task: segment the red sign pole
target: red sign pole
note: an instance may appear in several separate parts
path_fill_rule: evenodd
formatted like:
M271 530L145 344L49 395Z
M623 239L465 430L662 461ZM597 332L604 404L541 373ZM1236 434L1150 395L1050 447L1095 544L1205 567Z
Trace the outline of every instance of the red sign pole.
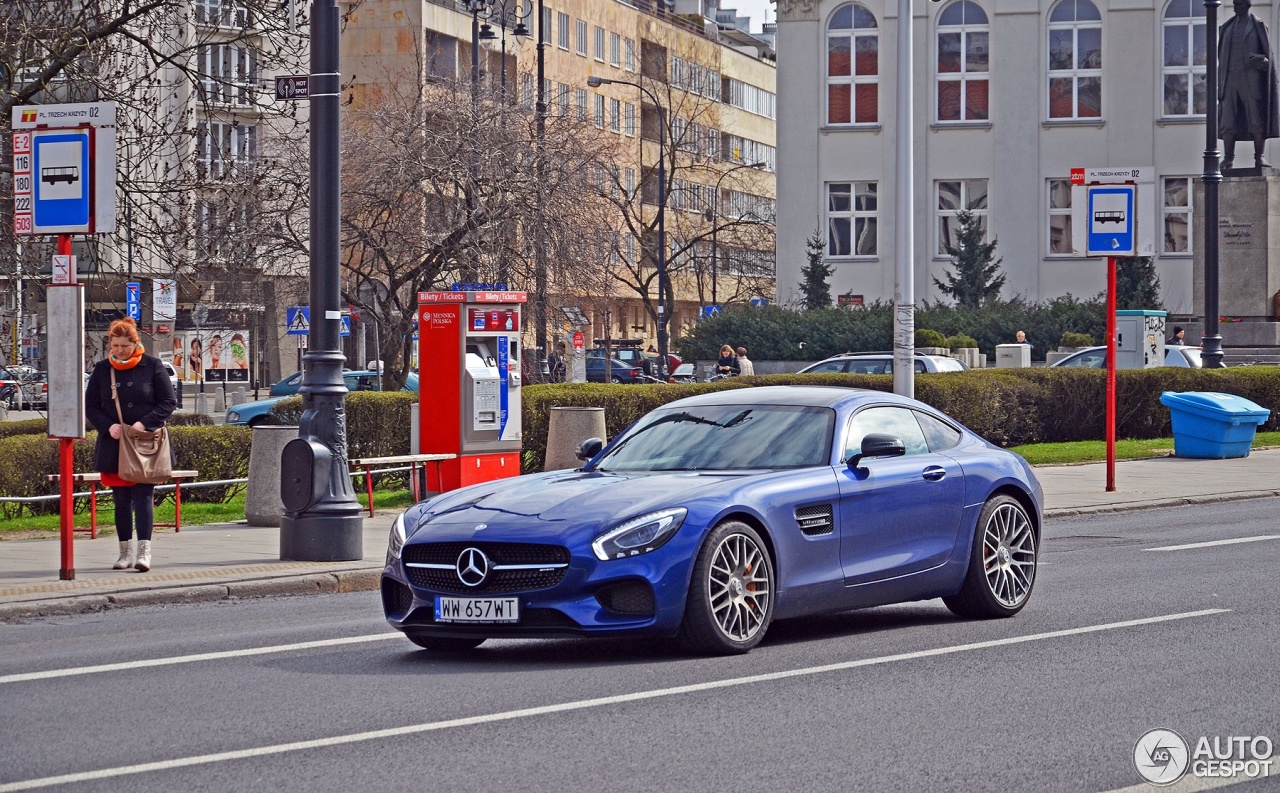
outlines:
M1116 491L1115 478L1116 405L1116 365L1117 361L1116 338L1116 273L1117 265L1115 257L1107 257L1107 323L1106 378L1106 492Z
M60 580L75 580L74 549L74 457L74 439L64 437L59 439L60 531ZM72 249L71 235L63 234L57 237L57 251L60 256L70 256ZM75 274L73 268L71 275L72 282Z

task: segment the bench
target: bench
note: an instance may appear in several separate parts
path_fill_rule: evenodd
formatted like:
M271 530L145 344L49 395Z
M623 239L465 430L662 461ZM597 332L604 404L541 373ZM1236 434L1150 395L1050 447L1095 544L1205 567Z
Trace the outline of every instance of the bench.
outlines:
M75 531L89 531L91 538L97 539L96 501L98 486L101 482L101 473L73 473L72 482L79 484L87 483L90 487L90 529L76 528ZM171 476L171 480L174 484L175 506L175 518L173 523L154 523L154 527L169 528L174 528L176 533L181 531L181 481L194 479L198 476L199 472L195 470L175 470ZM56 482L60 480L60 474L52 474L46 476L47 481Z
M411 491L415 502L421 500L422 495L419 491L417 473L419 465L425 469L427 464L435 464L438 487L437 492L441 492L443 488L440 462L456 458L455 454L412 454L378 457L358 458L349 460L349 464L363 469L366 482L369 516L374 518L375 514L372 479L373 467L380 466L409 464Z

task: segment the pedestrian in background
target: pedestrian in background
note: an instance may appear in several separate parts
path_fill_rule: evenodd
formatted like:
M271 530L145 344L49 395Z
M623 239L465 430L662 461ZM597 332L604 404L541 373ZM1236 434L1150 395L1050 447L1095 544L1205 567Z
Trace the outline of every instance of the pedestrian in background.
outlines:
M748 357L746 348L742 346L737 348L737 359L739 367L739 372L741 376L750 376L754 375L754 367L753 363Z
M94 366L88 382L85 403L86 415L98 432L94 456L94 467L101 475L102 484L111 488L115 507L115 523L119 544L119 556L112 569L134 568L144 573L151 568L151 544L154 519L153 485L130 482L118 476L119 442L122 433L121 418L139 431L154 431L164 425L176 408L176 398L167 373L158 358L146 355L133 319L123 319L112 322L108 332L108 357ZM113 372L119 404L119 415L113 393ZM136 555L133 540L135 527L137 532Z
M1025 332L1021 330L1018 330L1015 335L1015 343L1019 344L1023 344L1029 347L1034 353L1034 345L1027 340Z
M716 367L716 374L722 376L735 376L739 374L740 370L739 362L731 345L726 344L721 347L719 356Z
M1185 335L1185 330L1180 326L1174 326L1172 334L1165 344L1170 345L1183 345L1186 343L1184 339Z

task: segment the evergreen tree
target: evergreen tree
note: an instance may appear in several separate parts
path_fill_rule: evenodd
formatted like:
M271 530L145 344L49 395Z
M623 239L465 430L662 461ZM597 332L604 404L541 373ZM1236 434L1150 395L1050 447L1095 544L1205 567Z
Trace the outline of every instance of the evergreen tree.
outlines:
M806 242L807 265L802 270L803 281L799 285L801 292L804 311L812 311L830 307L832 301L830 287L827 280L834 272L834 268L826 264L824 260L826 245L820 231L816 230Z
M1160 295L1160 281L1152 257L1127 257L1117 259L1117 308L1121 310L1130 309L1150 309L1157 310L1161 308Z
M945 252L954 258L954 274L950 272L945 273L947 284L934 277L934 284L946 295L955 299L960 306L977 309L990 300L997 298L1007 278L999 272L1002 259L994 259L994 254L998 241L985 242L986 235L979 218L967 210L960 210L955 217L958 225L955 245L944 242Z

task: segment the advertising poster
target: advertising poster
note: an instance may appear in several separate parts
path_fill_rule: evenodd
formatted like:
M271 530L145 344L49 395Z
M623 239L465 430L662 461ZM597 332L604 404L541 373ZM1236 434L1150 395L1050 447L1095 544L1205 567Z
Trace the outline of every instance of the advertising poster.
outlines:
M175 334L172 343L172 363L180 380L190 383L249 383L250 334L246 329L203 329L199 331L187 331Z
M152 305L154 322L176 322L177 310L177 281L170 279L152 279Z

